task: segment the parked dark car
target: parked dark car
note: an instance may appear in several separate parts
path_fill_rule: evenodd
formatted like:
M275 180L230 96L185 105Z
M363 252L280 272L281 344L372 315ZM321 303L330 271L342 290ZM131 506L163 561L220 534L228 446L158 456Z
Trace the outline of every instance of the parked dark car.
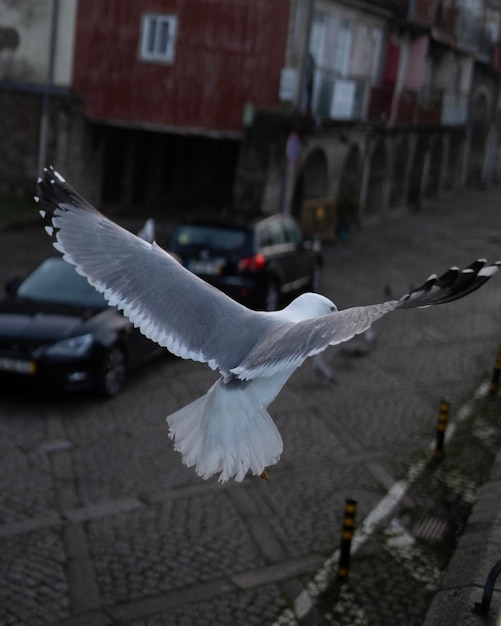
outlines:
M66 390L75 389L93 389L108 397L116 395L124 384L129 370L160 350L159 346L147 339L116 309L108 306L103 296L58 255L47 258L22 280L12 280L7 287L7 295L0 303L0 376L14 378L48 387Z
M220 219L195 218L182 221L175 227L168 244L168 250L176 255L187 268L234 299L252 308L271 311L277 309L283 299L305 291L318 291L323 261L320 242L314 238L304 238L298 225L292 217L284 214L277 214L270 216L256 218L249 222L241 222L238 218L226 216Z

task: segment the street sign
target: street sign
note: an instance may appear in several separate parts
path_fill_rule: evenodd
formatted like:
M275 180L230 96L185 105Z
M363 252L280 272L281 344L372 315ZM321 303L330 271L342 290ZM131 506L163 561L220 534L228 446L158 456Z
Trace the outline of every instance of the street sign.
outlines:
M291 132L288 138L286 148L286 153L287 159L290 164L294 164L296 162L299 152L300 142L298 134L295 132Z

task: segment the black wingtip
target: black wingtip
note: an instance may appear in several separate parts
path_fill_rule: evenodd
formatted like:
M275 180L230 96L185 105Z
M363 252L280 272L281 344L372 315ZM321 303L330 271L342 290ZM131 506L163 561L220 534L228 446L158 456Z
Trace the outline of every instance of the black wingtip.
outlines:
M423 307L446 303L462 298L478 289L496 273L501 265L501 261L488 264L485 259L478 259L462 270L455 267L451 268L439 277L433 275L419 287L411 291L400 299L398 308L414 308Z
M63 213L73 208L77 208L89 211L95 211L94 207L87 202L65 179L55 167L49 166L43 169L42 176L38 178L38 182L39 194L35 198L41 213L42 217L48 224L53 226L53 219L58 213ZM56 233L57 229L53 231Z
M58 174L52 166L44 168L42 176L38 178L39 195L35 199L39 205L45 212L44 220L50 222L56 209L60 206L60 203L67 200L66 196L71 190L63 188L64 178Z

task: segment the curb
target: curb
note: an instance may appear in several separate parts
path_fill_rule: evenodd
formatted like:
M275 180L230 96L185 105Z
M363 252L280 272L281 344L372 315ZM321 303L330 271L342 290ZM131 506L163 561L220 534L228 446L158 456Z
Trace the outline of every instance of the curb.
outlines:
M501 500L499 496L501 489L501 450L496 457L488 481L481 487L477 501L444 575L441 586L436 594L428 611L423 626L482 626L500 624L496 617L501 616L501 590L494 590L488 615L482 615L474 612L475 604L481 602L487 577L491 569L501 557Z

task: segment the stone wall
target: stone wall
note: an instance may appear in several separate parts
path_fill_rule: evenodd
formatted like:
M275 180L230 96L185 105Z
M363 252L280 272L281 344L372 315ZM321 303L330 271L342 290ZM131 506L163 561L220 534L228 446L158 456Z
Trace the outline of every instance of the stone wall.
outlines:
M43 93L38 89L4 88L0 92L0 118L3 122L0 126L0 194L22 197L29 197L35 192L37 179L39 175L38 166L41 122L43 103ZM92 200L100 199L100 160L101 151L99 137L95 127L85 122L83 115L83 104L74 94L66 90L58 90L50 94L48 106L48 126L46 160L45 165L53 165L57 168Z
M237 209L243 211L252 209L267 212L280 211L283 206L283 188L288 183L291 197L288 206L293 214L300 219L304 203L316 198L335 200L349 190L358 207L357 221L362 222L387 217L396 210L413 208L418 210L427 199L464 184L465 180L464 172L468 165L468 134L463 126L401 126L397 128L382 124L358 123L329 123L320 126L305 118L261 112L257 117L254 124L248 131L242 146L235 184ZM300 151L296 162L287 175L286 145L288 136L293 130L298 133L300 140Z

